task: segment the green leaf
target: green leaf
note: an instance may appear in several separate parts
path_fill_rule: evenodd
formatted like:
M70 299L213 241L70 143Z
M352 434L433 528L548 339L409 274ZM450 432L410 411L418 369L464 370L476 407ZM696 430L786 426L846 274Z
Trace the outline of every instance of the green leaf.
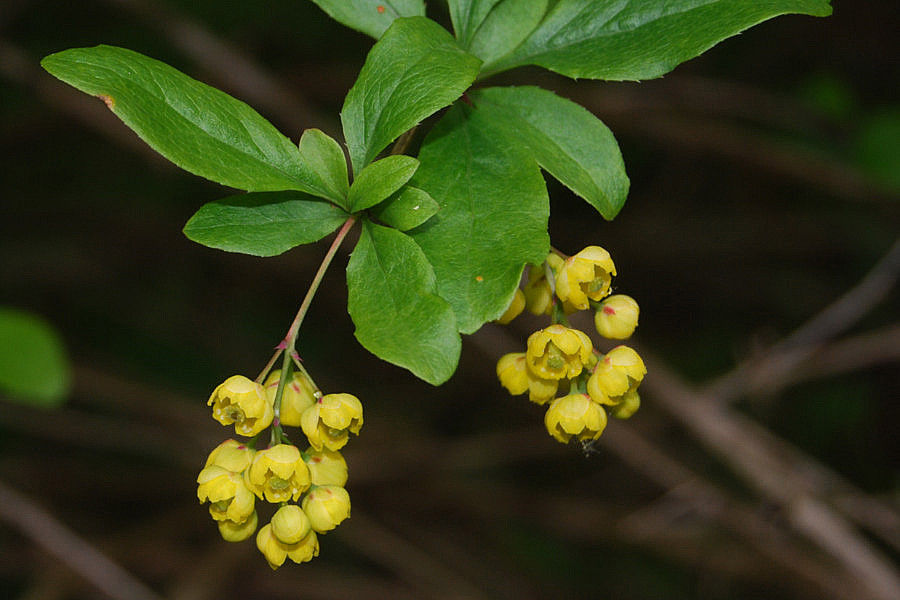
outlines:
M379 39L392 22L399 17L425 16L425 2L421 0L312 0L332 18L344 25L374 38Z
M341 206L346 208L349 185L346 157L339 143L323 132L317 129L308 129L303 132L299 144L299 152L302 160L309 167L311 174L315 179L311 182L319 192L314 195L331 200Z
M411 184L426 190L440 204L440 212L411 233L433 266L437 279L438 293L453 305L461 333L473 333L485 322L499 317L506 309L518 284L525 264L542 262L549 251L549 237L547 231L549 204L546 187L538 166L527 150L479 110L457 103L426 138L419 155L421 165Z
M721 41L772 17L789 13L827 16L832 12L828 0L673 0L663 2L656 0L619 0L615 2L591 0L559 0L541 23L513 53L485 70L484 75L527 64L539 65L568 77L613 80L638 80L658 77L672 70L679 64L701 54Z
M433 216L440 208L437 202L424 190L410 186L406 186L396 194L384 202L374 207L371 212L375 218L384 223L401 231L407 231L420 225Z
M330 234L350 216L337 206L299 192L286 191L251 193L233 196L206 204L193 215L184 227L184 233L189 239L211 248L259 256L275 256L299 245L315 242Z
M467 50L482 60L484 69L497 60L514 50L537 26L547 10L548 0L502 0L489 14L477 30Z
M440 385L452 375L458 362L461 344L452 308L445 300L435 294L435 278L431 267L418 245L404 233L364 220L361 237L347 265L348 309L356 327L355 335L363 346L382 359L407 369L420 378L434 385Z
M61 405L70 385L69 365L62 342L54 329L43 318L9 307L0 307L0 392L9 395L9 399L34 406L53 407Z
M468 48L477 29L491 11L501 0L448 0L450 15L456 37L462 48Z
M301 159L298 148L271 124L246 104L216 89L195 80L166 64L126 49L108 46L98 46L91 48L75 48L48 56L40 63L48 72L81 91L100 97L117 116L155 150L180 167L192 173L230 187L251 191L298 190L316 194L320 191L316 184L319 178Z
M378 204L400 189L414 174L419 165L419 161L413 157L402 155L396 155L383 158L366 166L356 178L350 188L348 200L350 211L354 213Z
M611 131L598 119L582 106L548 91L535 87L494 87L472 92L471 99L484 118L503 128L507 136L526 148L543 168L593 206L607 219L613 219L626 201L629 184L619 147Z
M354 173L358 174L375 156L397 137L440 109L452 103L471 85L478 73L480 61L460 48L450 34L434 22L422 17L398 18L371 50L357 80L347 95L340 115Z

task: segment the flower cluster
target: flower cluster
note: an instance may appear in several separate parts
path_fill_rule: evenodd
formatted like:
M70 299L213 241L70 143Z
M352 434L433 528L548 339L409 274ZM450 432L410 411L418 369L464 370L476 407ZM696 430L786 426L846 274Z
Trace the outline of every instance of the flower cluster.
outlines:
M528 394L530 400L540 405L549 404L545 417L545 425L551 436L563 443L576 439L584 443L596 440L605 429L609 415L622 419L630 417L641 406L637 389L647 371L642 360L631 347L620 345L604 354L595 349L589 335L568 325L568 315L581 310L593 310L596 330L604 338L618 340L629 338L637 326L639 309L635 300L624 294L611 294L612 279L616 274L614 263L606 250L597 246L589 246L573 256L565 258L552 252L540 267L532 268L523 289L517 289L509 308L497 322L508 323L525 309L537 315L549 315L553 324L529 335L525 352L505 354L497 363L497 374L502 385L513 395Z
M318 535L328 532L350 516L350 499L345 487L348 476L347 464L339 451L348 442L350 433L358 434L363 424L362 404L355 396L345 393L323 395L304 371L297 371L282 379L281 370L273 370L262 383L237 374L215 388L209 399L214 419L226 426L233 425L236 434L250 438L247 443L229 438L211 452L197 478L199 501L209 504L209 513L217 523L223 540L236 542L246 540L256 533L256 545L274 570L288 559L298 563L307 562L319 554ZM300 427L309 447L302 451L287 438L282 426ZM269 522L258 529L257 501L277 506ZM256 451L254 442L266 428L271 428L269 446Z

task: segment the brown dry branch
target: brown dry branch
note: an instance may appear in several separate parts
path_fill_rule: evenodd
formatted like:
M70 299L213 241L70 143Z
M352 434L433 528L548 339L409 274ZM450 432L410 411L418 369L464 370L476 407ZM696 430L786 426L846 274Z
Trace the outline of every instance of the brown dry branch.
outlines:
M647 359L648 369L653 375L645 380L644 388L652 402L664 410L734 469L737 474L768 501L777 506L794 529L835 558L857 581L860 591L872 599L887 600L897 597L900 592L900 577L889 560L848 523L846 519L832 507L798 475L791 462L777 450L790 445L755 423L687 384L660 362ZM801 455L800 450L794 450L794 456Z
M110 597L119 600L162 600L159 596L111 559L24 495L0 482L0 517L32 541Z

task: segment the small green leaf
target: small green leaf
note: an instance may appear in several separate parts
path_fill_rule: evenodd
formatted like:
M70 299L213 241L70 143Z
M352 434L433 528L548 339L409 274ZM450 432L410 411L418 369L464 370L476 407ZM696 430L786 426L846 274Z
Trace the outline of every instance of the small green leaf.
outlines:
M312 0L332 18L342 24L377 39L378 39L397 17L425 16L425 2L421 0Z
M315 195L331 200L341 206L346 208L349 185L346 157L339 143L323 132L317 129L308 129L303 132L299 144L299 152L302 160L309 167L311 175L319 180L314 182L318 191Z
M361 344L378 357L409 370L418 377L437 386L450 378L457 366L461 345L452 308L445 300L435 294L435 278L431 267L418 245L405 234L364 220L362 234L347 266L348 309L356 328L355 335Z
M62 342L54 329L43 318L9 307L0 307L0 392L11 400L34 406L49 407L59 406L63 401L70 384L69 366Z
M462 48L468 48L475 33L478 28L493 8L500 0L448 0L450 15L456 37Z
M483 61L483 69L489 68L490 64L514 50L535 28L539 24L547 9L548 0L502 0L487 16L478 28L467 49L471 53Z
M529 151L479 110L457 103L443 118L425 140L419 155L421 165L411 184L425 190L440 204L440 212L410 234L423 250L437 277L438 293L453 306L461 333L474 333L484 322L498 318L505 311L519 282L525 263L542 263L549 250L548 222L549 204L545 183L539 168Z
M497 87L478 90L471 95L472 100L483 117L503 128L507 136L527 148L543 168L593 206L607 219L614 218L625 202L629 187L629 182L618 145L611 131L598 119L582 106L548 91L535 87Z
M212 248L257 256L275 256L299 245L315 242L330 234L350 216L338 207L303 193L287 191L252 193L233 196L209 203L200 208L185 225L184 232L189 239Z
M71 49L45 57L41 64L51 74L81 91L100 97L119 118L155 150L183 169L221 184L239 189L255 191L298 190L316 194L318 177L301 159L298 148L271 124L246 104L216 89L195 80L166 64L126 49L108 46Z
M478 73L480 60L462 50L448 32L431 20L421 17L397 19L374 46L368 56L357 80L346 97L341 114L341 118L354 174L358 174L378 153L399 136L438 110L452 103L471 85Z
M375 218L389 226L402 231L407 231L420 225L433 216L440 208L437 202L424 190L410 186L406 186L396 194L384 202L374 207L371 212Z
M383 158L366 166L356 178L350 188L348 199L350 211L354 213L378 204L400 189L414 174L419 165L419 161L413 157L402 155L396 155Z
M514 52L483 71L485 75L528 64L539 65L568 77L613 80L638 80L658 77L672 70L679 64L701 54L721 41L763 21L779 15L791 13L826 16L832 12L828 0L672 0L664 2L656 0L621 0L614 2L591 0L559 0L540 24Z

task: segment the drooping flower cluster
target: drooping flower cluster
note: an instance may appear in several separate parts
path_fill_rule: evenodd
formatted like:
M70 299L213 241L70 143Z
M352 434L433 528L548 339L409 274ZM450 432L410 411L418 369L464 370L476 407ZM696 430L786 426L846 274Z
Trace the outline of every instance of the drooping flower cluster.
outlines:
M553 324L528 336L525 352L505 354L497 363L497 374L502 385L513 395L528 393L530 401L542 405L549 404L545 417L545 426L552 437L565 444L574 439L586 443L596 440L606 427L608 415L623 419L630 417L641 406L637 389L647 372L642 359L631 347L620 345L604 354L595 349L590 338L586 333L568 326L568 315L579 310L593 310L596 330L604 338L616 340L628 339L637 327L639 308L634 299L622 294L610 295L615 266L608 252L597 246L589 246L573 256L565 258L552 252L540 267L533 267L523 289L517 290L509 309L497 322L508 323L525 309L537 315L549 315Z
M237 374L214 389L208 403L212 406L213 418L225 426L233 425L237 434L251 439L246 442L228 439L211 452L197 478L199 501L209 504L209 513L217 523L223 540L236 542L246 540L256 532L256 545L274 570L288 559L298 563L307 562L319 553L318 536L333 529L350 515L350 499L345 487L348 476L347 464L339 451L349 440L349 433L358 434L363 424L362 404L355 396L345 393L323 395L304 372L293 372L282 381L281 370L273 370L262 384ZM302 451L287 438L283 426L299 427L309 447ZM257 530L259 521L256 501L278 506L269 522ZM256 439L266 428L271 428L269 444L265 449L255 450Z

